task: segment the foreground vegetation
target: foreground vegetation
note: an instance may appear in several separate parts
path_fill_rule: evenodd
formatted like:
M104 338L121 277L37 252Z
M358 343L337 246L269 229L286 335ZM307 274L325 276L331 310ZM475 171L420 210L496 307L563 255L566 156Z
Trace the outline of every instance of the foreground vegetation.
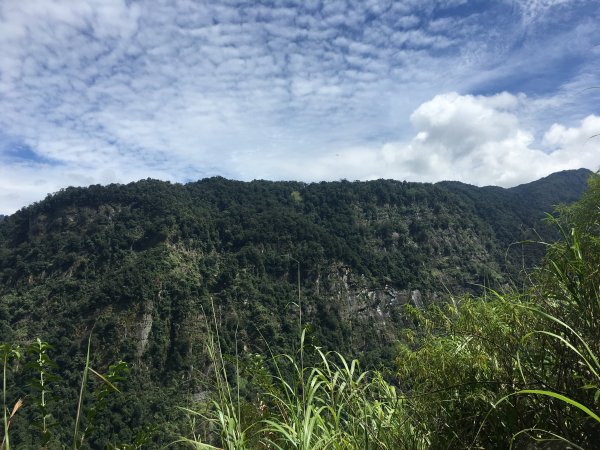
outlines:
M64 373L62 360L55 365L50 357L58 352L39 340L26 347L2 345L4 448L152 448L170 443L174 448L331 448L335 449L502 448L593 448L600 440L600 176L594 175L582 199L547 219L563 238L546 246L546 256L538 268L525 274L527 285L493 290L485 286L483 297L460 296L424 309L406 305L404 313L411 321L398 338L393 364L367 370L345 352L325 352L315 334L294 314L290 332L299 334L299 342L283 352L272 346L273 336L259 335L266 352L247 351L238 337L236 325L223 321L218 305L210 303L198 318L206 349L195 349L212 363L194 371L194 392L187 402L180 397L160 398L170 416L159 417L163 410L136 410L131 407L134 390L124 364L111 365L104 359L94 357L94 338L91 353L73 361L80 371ZM304 296L293 298L288 309L303 312ZM118 424L133 417L138 426L126 434Z
M463 297L425 311L411 308L417 326L405 333L399 346L395 374L360 371L358 361L347 362L340 354L325 353L316 347L317 363L305 366L304 333L297 354L272 357L275 376L260 379L257 398L249 404L239 397L240 368L228 374L228 365L219 354L214 339L209 342L216 370L218 394L204 411L187 410L200 419L197 432L187 442L199 448L294 448L303 449L326 448L344 449L363 448L545 448L549 441L560 442L560 448L593 448L600 440L600 271L600 177L591 177L589 190L577 204L560 210L559 218L548 218L561 232L563 240L549 245L542 266L530 274L531 284L526 290L500 293L489 289L484 298Z

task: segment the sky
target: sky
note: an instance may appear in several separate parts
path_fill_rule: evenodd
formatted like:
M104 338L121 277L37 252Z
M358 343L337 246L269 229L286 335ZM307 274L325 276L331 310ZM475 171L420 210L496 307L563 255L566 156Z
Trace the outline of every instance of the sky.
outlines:
M127 182L148 178L185 182L215 176L244 180L258 179L303 181L392 179L429 182L456 180L478 185L515 186L567 168L600 169L600 118L600 3L596 0L316 0L291 1L191 0L0 0L0 213L11 213L64 187Z

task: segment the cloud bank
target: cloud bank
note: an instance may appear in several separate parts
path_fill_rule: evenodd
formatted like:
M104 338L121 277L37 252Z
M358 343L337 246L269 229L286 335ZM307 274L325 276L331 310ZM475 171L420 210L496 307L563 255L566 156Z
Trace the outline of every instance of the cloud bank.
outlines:
M574 127L568 127L555 123L545 132L541 143L537 145L532 131L523 126L517 113L528 101L526 97L503 93L492 96L461 95L453 92L436 96L420 106L409 116L416 132L411 140L389 142L377 147L340 148L336 151L310 160L301 155L285 164L265 167L254 164L251 158L240 161L240 169L244 167L258 176L275 171L284 174L284 178L316 180L345 178L354 179L368 179L389 178L416 181L456 180L479 185L497 185L508 187L534 180L556 171L586 167L599 169L600 140L590 137L600 129L600 116L589 115Z

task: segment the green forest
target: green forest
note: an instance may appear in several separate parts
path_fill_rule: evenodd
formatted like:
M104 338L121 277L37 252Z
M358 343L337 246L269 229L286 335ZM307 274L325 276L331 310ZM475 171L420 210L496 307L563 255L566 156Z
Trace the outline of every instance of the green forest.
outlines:
M148 180L127 184L65 189L0 220L0 348L3 364L3 449L152 449L156 448L301 449L593 448L600 440L600 175L580 170L561 172L516 188L477 187L456 182L430 184L382 180L363 182L237 182L218 177L185 184Z

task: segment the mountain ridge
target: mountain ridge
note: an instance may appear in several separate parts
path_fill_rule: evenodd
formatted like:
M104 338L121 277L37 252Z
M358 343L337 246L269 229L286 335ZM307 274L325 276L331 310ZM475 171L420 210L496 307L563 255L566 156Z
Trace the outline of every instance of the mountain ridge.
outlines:
M402 328L413 326L405 305L419 308L448 296L481 291L481 285L503 287L520 274L525 248L506 252L512 243L530 237L546 205L571 201L585 190L585 172L573 171L546 180L547 187L535 190L536 184L517 190L477 187L451 182L428 184L393 181L299 183L262 181L242 182L216 177L182 185L148 179L128 184L65 189L6 218L0 224L0 330L6 340L25 342L40 335L60 348L55 358L60 366L75 373L91 329L98 365L118 358L132 362L136 403L140 409L156 403L144 391L177 396L198 394L194 373L208 364L202 344L206 338L206 313L213 309L222 329L222 351L234 355L239 344L243 355L268 353L265 341L275 353L292 349L301 306L303 323L308 326L307 342L359 356L369 366L392 360L394 342ZM536 262L535 251L527 261ZM551 189L555 180L562 188Z

